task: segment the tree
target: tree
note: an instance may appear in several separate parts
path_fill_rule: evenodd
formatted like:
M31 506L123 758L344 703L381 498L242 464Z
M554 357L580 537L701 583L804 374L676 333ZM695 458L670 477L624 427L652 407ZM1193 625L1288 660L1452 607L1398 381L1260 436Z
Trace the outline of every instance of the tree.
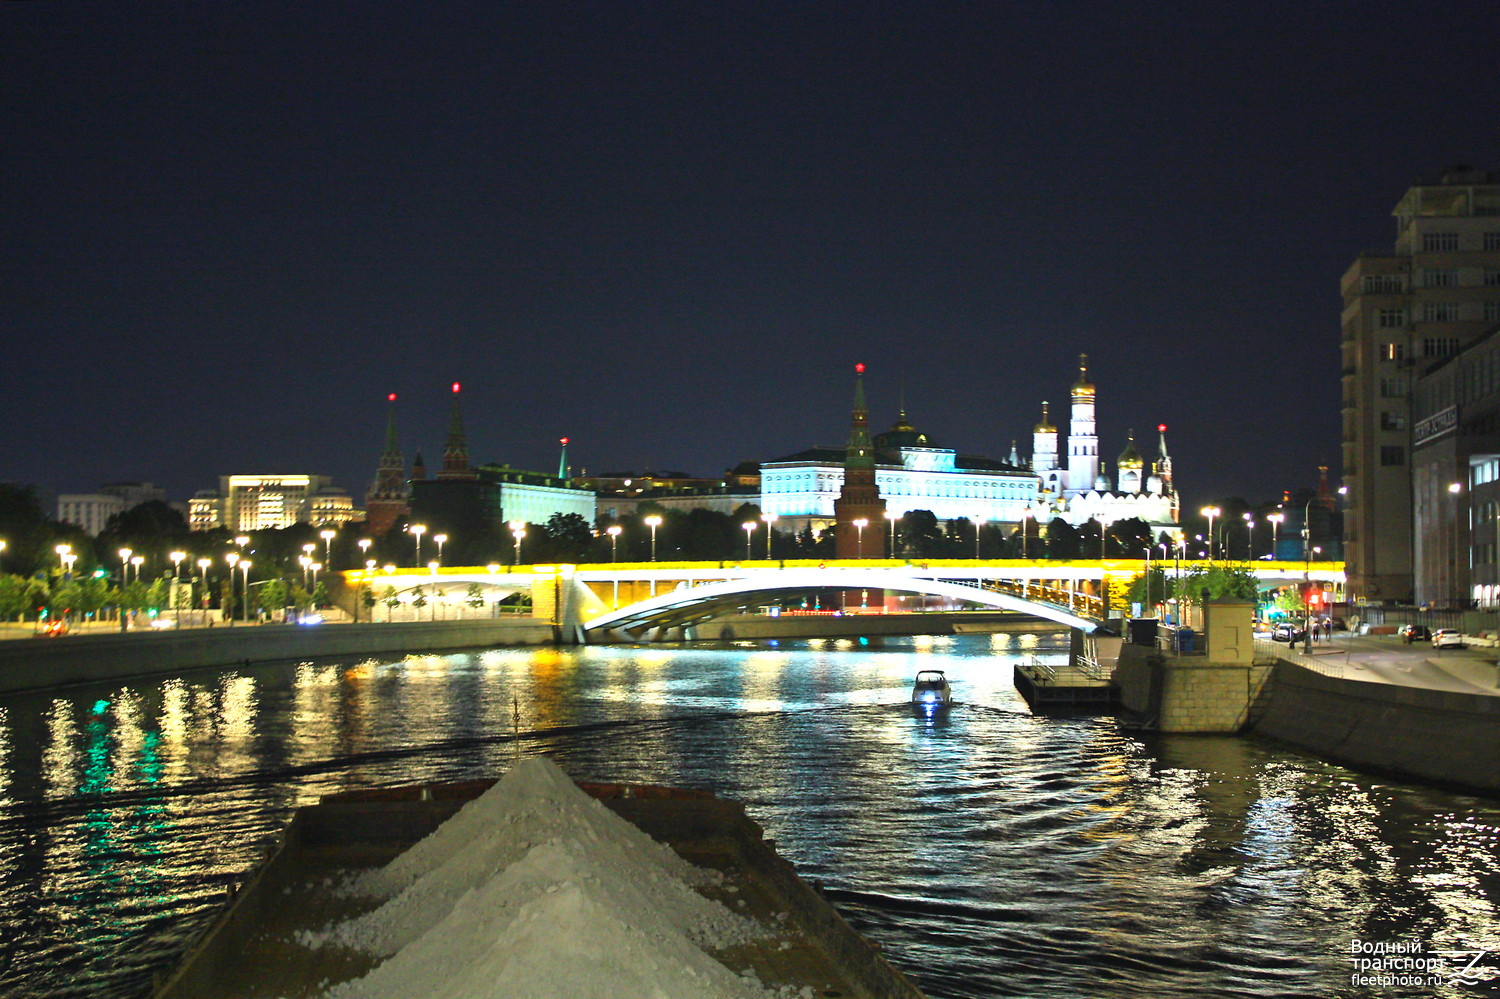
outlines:
M1078 532L1066 521L1059 517L1053 519L1047 527L1046 540L1047 558L1057 560L1075 559L1079 557L1079 547Z
M594 539L594 534L587 520L581 515L574 513L554 513L540 530L543 552L547 560L575 563L585 561Z
M1130 518L1117 521L1110 525L1107 532L1110 537L1118 546L1118 553L1121 557L1130 558L1142 557L1146 549L1151 547L1153 543L1149 525L1139 518Z
M483 590L479 583L475 582L471 582L468 586L466 591L465 602L470 607L476 609L482 608L484 604L484 597Z
M903 557L919 559L943 557L946 539L933 512L926 510L910 510L898 521L899 543Z
M323 607L328 605L330 601L330 596L325 582L320 580L316 585L312 594L312 602L315 607Z
M274 577L260 584L260 598L263 606L270 608L283 608L288 605L289 589L285 580L279 577Z

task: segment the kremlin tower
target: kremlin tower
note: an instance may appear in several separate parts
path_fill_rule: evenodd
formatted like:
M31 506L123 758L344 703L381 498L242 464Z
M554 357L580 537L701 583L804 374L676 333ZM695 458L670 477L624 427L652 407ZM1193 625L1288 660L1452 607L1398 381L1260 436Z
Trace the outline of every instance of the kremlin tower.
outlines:
M865 365L855 365L856 378L850 437L847 445L842 488L834 503L835 525L835 558L885 558L885 501L880 497L875 477L875 453L868 429L868 417L862 379Z
M473 481L479 478L470 468L466 437L459 404L460 382L452 382L452 401L449 428L445 445L442 468L436 477L440 481Z
M388 397L388 416L384 448L381 454L376 477L366 495L366 503L368 531L374 535L383 535L393 526L397 519L408 514L410 509L405 464L398 442L395 421L394 406L397 396L392 392Z

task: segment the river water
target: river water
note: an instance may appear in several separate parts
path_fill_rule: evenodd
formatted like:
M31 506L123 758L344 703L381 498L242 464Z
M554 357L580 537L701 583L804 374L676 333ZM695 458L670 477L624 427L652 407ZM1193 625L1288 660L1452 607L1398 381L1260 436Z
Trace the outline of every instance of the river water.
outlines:
M932 997L1480 996L1500 993L1500 803L1370 777L1250 739L1129 735L1104 718L1032 718L1010 682L1017 657L1065 658L1061 635L1017 635L686 647L527 649L265 666L0 699L0 996L138 997L181 953L295 809L333 790L498 774L519 751L553 755L573 776L705 787L745 803L784 855ZM1410 947L1451 970L1390 986L1352 982L1354 942ZM920 668L946 669L959 704L932 720L907 705L912 678ZM1465 977L1454 972L1476 951L1488 952Z

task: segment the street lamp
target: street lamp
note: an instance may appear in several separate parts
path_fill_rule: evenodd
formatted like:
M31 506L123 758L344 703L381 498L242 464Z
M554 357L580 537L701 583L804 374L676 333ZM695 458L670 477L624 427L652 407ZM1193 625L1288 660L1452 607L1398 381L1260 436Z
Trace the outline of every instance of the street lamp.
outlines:
M852 521L857 531L857 559L862 559L862 533L869 521L865 518L857 518Z
M247 626L250 620L249 598L250 594L248 578L249 573L252 563L250 559L240 559L239 566L243 575L243 600L244 618Z
M1272 544L1270 554L1274 560L1276 556L1279 539L1279 526L1285 519L1284 513L1278 512L1267 515L1266 520L1272 524Z
M653 514L644 518L644 523L650 528L651 534L651 561L655 562L657 559L656 538L657 534L657 528L662 524L662 518L658 515Z
M234 615L232 606L233 602L233 575L235 567L240 560L241 556L237 553L229 553L224 557L230 568L229 587L229 592L230 606L221 610L227 610L229 626L233 627Z
M186 553L182 551L172 551L168 555L174 566L172 596L176 626L180 628L180 612L181 608L178 593L178 588L180 584L180 564L186 557Z
M1209 562L1213 563L1215 554L1214 547L1213 520L1223 512L1219 507L1209 506L1201 509L1200 513L1207 518L1208 522L1209 558Z
M745 532L746 548L746 561L752 559L751 548L751 544L753 532L756 528L757 524L753 519L742 523L742 527Z
M774 524L778 519L778 515L773 513L764 513L761 518L765 523L767 528L766 543L766 555L768 562L772 557L772 545L774 533Z
M983 513L977 513L973 518L975 549L975 558L977 561L980 557L980 531L983 518Z
M202 606L204 611L207 612L209 601L209 593L207 583L207 569L211 564L211 559L205 557L198 559L196 563L200 570L202 583Z
M1462 483L1454 482L1449 484L1448 491L1452 497L1450 522L1452 535L1452 555L1451 564L1452 568L1449 574L1449 595L1450 603L1454 602L1456 596L1461 606L1463 599L1458 593L1459 540L1460 541L1457 507L1459 494L1464 490Z
M317 574L324 567L322 563L316 562L312 562L309 567L311 574L312 589L315 591L317 587ZM316 606L314 601L314 608Z
M888 551L888 556L892 558L897 557L896 538L896 523L900 516L897 512L888 509L884 513L885 518L889 521L890 541L890 545Z
M135 570L135 578L137 582L139 581L140 569L145 560L143 555L134 555L131 560L131 564Z
M372 546L373 542L371 538L366 537L361 539L356 543L361 550L362 558L368 560L368 549Z
M605 533L609 536L611 545L611 562L617 562L617 547L618 539L622 531L622 527L617 524L607 527Z
M1256 525L1252 515L1247 512L1241 515L1247 524L1247 560L1253 560L1253 532Z
M1029 508L1022 512L1022 525L1023 559L1029 559L1028 523L1032 516L1032 512Z
M415 565L421 566L421 557L420 548L422 535L426 532L427 528L425 524L411 524L408 528L408 532L414 536L416 545L415 550Z
M325 541L325 563L331 566L331 543L337 532L331 529L324 529L318 534Z
M514 564L517 565L521 564L521 546L523 538L526 536L526 530L524 524L520 522L511 522L510 529L514 538Z
M129 585L129 572L130 560L133 553L132 549L123 547L118 550L118 555L122 563L122 588Z
M437 561L440 565L442 556L442 548L444 544L448 539L448 535L444 533L434 534L433 539L436 544L438 549L437 556Z

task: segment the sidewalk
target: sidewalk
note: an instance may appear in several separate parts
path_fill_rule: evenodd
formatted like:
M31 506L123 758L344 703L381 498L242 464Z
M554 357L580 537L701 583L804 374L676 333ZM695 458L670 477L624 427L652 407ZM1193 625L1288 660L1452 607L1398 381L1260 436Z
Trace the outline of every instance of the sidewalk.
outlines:
M1500 697L1500 650L1490 647L1468 647L1461 649L1434 649L1426 641L1406 645L1393 636L1358 636L1337 632L1331 642L1314 643L1310 654L1304 652L1301 642L1289 654L1286 646L1276 643L1279 656L1323 672L1363 681Z

